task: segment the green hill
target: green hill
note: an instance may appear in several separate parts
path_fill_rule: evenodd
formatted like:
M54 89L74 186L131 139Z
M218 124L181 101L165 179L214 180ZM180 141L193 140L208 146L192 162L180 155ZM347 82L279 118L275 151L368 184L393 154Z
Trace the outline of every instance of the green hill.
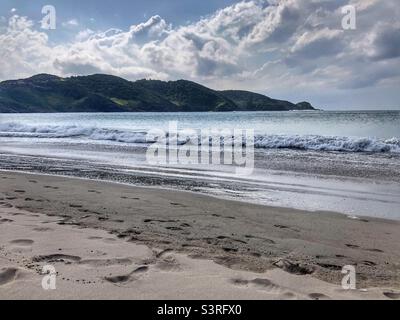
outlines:
M190 81L183 80L166 82L155 80L141 80L133 82L114 76L98 74L87 76L65 78L44 74L40 74L26 79L4 81L0 83L0 112L4 113L41 112L175 112L184 111L189 112L202 111L206 112L213 111L276 111L299 110L313 110L312 106L306 102L295 104L285 101L272 99L263 95L245 91L216 91Z

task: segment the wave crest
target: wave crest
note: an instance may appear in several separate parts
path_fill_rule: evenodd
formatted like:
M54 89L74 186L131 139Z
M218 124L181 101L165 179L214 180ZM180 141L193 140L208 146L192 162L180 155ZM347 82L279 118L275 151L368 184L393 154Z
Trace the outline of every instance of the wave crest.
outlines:
M352 137L330 136L308 135L268 135L264 136L260 135L255 138L255 148L266 148L275 149L280 148L306 150L323 151L363 152L372 152L376 153L385 152L389 152L400 153L400 141L398 138L384 139L380 139L364 137Z
M294 149L303 150L326 151L351 152L394 153L400 153L400 139L396 137L389 139L381 139L366 137L323 136L317 135L256 135L254 141L254 148L271 149ZM50 125L34 126L26 125L15 123L4 123L0 125L0 137L49 138L83 138L91 140L110 141L125 143L149 143L146 132L126 131L122 130L93 127L81 127L73 125L67 126L54 126Z

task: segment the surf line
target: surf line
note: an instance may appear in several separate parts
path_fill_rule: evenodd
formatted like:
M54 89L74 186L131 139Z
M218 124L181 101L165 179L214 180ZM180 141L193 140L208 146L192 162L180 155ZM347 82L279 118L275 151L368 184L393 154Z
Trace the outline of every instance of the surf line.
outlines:
M186 318L189 317L192 307L177 307L169 306L166 304L163 305L165 306L161 306L157 308L157 314L160 315L182 315Z

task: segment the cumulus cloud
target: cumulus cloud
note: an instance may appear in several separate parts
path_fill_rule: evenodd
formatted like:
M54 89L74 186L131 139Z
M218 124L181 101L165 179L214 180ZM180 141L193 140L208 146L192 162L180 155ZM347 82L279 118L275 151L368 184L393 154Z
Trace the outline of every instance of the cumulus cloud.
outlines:
M63 26L66 27L75 27L79 26L79 23L77 19L73 18L74 19L71 19L67 21L62 23Z
M222 9L195 22L182 26L174 26L157 15L126 30L112 29L102 32L80 27L79 22L75 19L65 22L65 26L77 29L74 40L67 43L52 46L45 31L36 28L33 22L26 17L14 15L10 18L6 27L0 30L0 54L3 58L0 62L0 79L27 76L40 72L54 73L62 76L97 73L110 73L131 79L146 78L168 79L187 78L217 87L238 87L261 91L275 90L279 87L311 90L329 88L361 88L398 81L399 76L400 44L398 19L400 12L396 0L339 0L335 1L319 0L252 0L243 1ZM357 30L344 31L341 26L341 6L352 4L357 8Z
M34 30L34 23L25 17L14 15L9 19L8 24L3 33L0 34L0 79L7 79L13 77L20 77L37 73L40 69L45 72L54 70L51 65L51 54L55 50L48 47L48 36L42 32Z
M95 33L94 31L88 28L78 32L78 33L75 38L78 42L81 41L87 40L89 37Z
M149 38L156 39L168 34L171 28L172 28L170 24L169 26L166 21L159 16L157 15L152 17L147 21L130 27L130 32L131 36L137 40L141 38L144 40L149 40Z

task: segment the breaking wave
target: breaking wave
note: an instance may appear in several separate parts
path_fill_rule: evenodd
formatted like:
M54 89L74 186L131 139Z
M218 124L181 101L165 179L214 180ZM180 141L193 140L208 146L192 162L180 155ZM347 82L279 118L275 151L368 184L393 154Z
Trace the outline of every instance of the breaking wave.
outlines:
M146 132L137 132L125 131L114 129L106 129L94 127L81 127L72 125L70 126L51 126L47 125L43 126L31 126L14 123L8 123L4 124L0 124L0 137L17 137L48 138L85 138L91 140L99 140L120 142L129 143L147 143L146 138Z
M392 153L400 153L400 139L395 137L388 139L380 139L368 137L321 136L319 135L256 135L254 138L254 144L255 148L271 149L291 149L321 151L353 152ZM125 143L136 143L140 144L153 142L147 138L147 132L126 131L115 129L110 129L94 127L64 126L52 126L48 125L40 126L31 126L14 123L4 123L0 125L0 137L47 138L80 138L92 140L96 140L111 141ZM181 136L179 140L184 143L185 139Z
M380 139L364 137L352 137L330 136L306 135L268 135L264 136L257 136L255 139L255 148L280 148L306 150L323 151L363 152L371 152L376 153L387 152L400 153L400 139L394 137L390 139Z

